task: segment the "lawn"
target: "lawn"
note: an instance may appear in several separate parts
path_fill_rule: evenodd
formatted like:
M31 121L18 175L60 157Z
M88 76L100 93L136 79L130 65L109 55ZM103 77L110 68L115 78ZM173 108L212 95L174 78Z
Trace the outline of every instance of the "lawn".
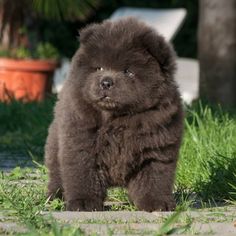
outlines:
M0 103L0 152L7 151L13 152L17 152L21 154L26 155L31 151L34 155L34 156L42 160L43 156L43 148L47 134L47 130L48 126L52 119L53 115L53 108L56 98L52 97L41 103L22 103L15 101L9 104Z
M186 107L185 132L180 154L176 176L175 189L175 194L178 204L178 208L190 208L196 206L216 205L228 202L229 203L235 204L236 200L236 113L233 111L227 111L223 110L219 107L213 107L198 101L192 107ZM47 176L45 168L43 164L43 148L47 132L47 128L52 118L52 112L55 101L54 96L44 102L38 104L34 103L24 104L17 102L8 105L0 103L0 152L18 152L34 160L36 168L16 168L12 172L7 174L2 172L0 179L0 210L10 210L10 217L15 217L27 224L47 231L48 224L41 216L41 211L62 210L64 206L60 200L55 200L49 203L45 197ZM108 191L108 200L115 202L126 202L126 205L112 205L109 210L135 210L135 207L129 203L125 190L117 188ZM75 230L75 235L83 235L74 229L55 229L59 226L53 223L54 230L65 231Z

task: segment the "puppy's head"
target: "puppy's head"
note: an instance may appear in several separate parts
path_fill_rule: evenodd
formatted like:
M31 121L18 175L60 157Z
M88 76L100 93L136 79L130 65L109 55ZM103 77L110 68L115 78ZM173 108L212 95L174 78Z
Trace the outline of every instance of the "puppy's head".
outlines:
M101 24L92 24L81 31L80 36L80 48L74 57L73 62L74 71L77 67L77 74L75 79L79 80L80 88L84 99L98 109L133 113L145 110L150 108L157 104L162 95L167 92L168 86L172 82L172 78L175 67L174 53L169 44L165 42L164 38L156 33L153 29L147 26L134 18L128 18L117 21L106 21Z

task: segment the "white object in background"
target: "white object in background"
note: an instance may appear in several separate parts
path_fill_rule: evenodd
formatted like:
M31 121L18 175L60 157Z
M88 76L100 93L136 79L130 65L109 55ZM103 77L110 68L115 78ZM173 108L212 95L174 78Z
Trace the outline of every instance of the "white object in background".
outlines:
M70 69L70 60L66 58L63 58L61 62L61 66L54 72L53 83L53 92L56 93L60 92L63 86L63 84L67 77Z
M110 19L115 20L123 17L127 17L132 16L137 18L145 22L149 25L155 29L169 41L173 39L175 35L178 31L182 24L185 18L187 12L186 9L182 8L170 9L155 9L143 8L121 7L123 8L119 8L111 15Z
M183 101L189 104L194 100L198 98L199 92L199 64L198 60L187 58L177 58L177 72L175 77L182 97Z

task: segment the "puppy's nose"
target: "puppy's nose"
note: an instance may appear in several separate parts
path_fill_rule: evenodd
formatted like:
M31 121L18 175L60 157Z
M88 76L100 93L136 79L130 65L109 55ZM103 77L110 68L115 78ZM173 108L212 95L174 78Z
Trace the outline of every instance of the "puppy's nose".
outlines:
M100 83L100 85L102 89L110 89L113 85L113 81L110 77L106 77L102 79Z

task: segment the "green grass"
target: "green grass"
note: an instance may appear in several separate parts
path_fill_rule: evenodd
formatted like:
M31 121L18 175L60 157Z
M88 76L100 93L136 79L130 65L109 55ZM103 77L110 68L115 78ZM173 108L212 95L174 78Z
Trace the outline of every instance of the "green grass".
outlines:
M213 198L217 201L230 198L231 192L235 191L232 185L236 185L236 116L232 114L225 112L220 108L213 109L200 103L199 102L198 106L187 109L187 118L185 121L185 133L181 149L177 172L176 187L178 191L185 190L196 193L205 200Z
M222 108L203 105L199 102L191 107L186 107L185 133L181 149L176 176L175 189L179 209L189 209L196 202L201 202L203 207L209 202L214 205L220 202L231 201L231 203L236 204L236 113L222 110ZM82 231L77 227L72 227L59 224L51 220L46 220L41 216L41 211L64 210L63 202L57 199L49 203L45 196L47 177L45 166L35 163L37 168L33 169L27 168L26 169L16 168L9 174L2 173L0 176L0 210L7 210L9 217L12 217L18 221L22 222L30 227L30 233L24 235L84 235ZM34 103L24 104L17 102L8 105L0 103L0 152L19 152L39 162L43 160L43 148L47 134L47 128L52 119L52 111L55 100L53 96L52 98L42 103ZM128 204L122 205L113 205L110 210L137 210L128 200L125 189L115 188L108 191L108 200ZM187 229L191 220L186 220L179 228L172 227L174 221L179 217L179 213L165 222L157 235L175 232ZM25 181L31 180L30 184Z
M0 103L0 143L0 151L17 152L26 155L31 152L36 156L42 159L43 153L43 149L45 141L47 134L47 130L48 126L52 119L53 115L53 107L56 99L53 97L43 102L39 103L22 103L14 100L11 104Z

